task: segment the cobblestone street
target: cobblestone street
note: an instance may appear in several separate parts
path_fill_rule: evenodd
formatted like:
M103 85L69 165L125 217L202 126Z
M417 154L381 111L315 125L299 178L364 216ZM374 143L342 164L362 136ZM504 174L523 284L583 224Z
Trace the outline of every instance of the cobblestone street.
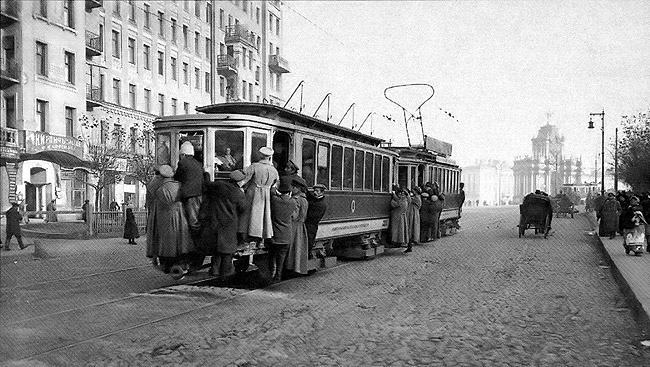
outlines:
M639 341L647 338L637 324L593 238L587 235L589 225L584 215L553 220L553 235L546 240L528 230L524 238L517 238L518 207L467 209L462 221L463 228L457 235L414 248L414 253L406 255L391 249L386 255L368 261L348 262L336 268L253 291L227 288L177 286L147 293L146 297L129 299L94 315L101 324L141 325L91 337L14 364L28 366L41 365L238 366L575 366L641 366L650 364L650 351L640 346ZM184 306L186 313L145 323L147 312Z

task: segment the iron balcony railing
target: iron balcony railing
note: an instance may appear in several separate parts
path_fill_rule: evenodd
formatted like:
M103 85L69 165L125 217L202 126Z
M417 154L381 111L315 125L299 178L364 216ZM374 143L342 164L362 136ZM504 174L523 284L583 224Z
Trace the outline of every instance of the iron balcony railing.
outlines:
M18 130L13 128L5 127L0 127L0 146L9 147L18 147Z
M87 11L89 11L93 9L93 8L102 7L103 5L103 0L86 0L85 3L86 12Z
M92 85L87 83L86 86L86 99L92 101L103 102L103 97L102 88L99 86L94 86Z
M240 24L236 25L227 26L225 30L225 43L244 42L253 48L257 48L256 41L256 37L255 33L248 30Z
M3 1L3 3L0 8L0 12L4 15L6 15L10 16L14 18L18 18L18 0L5 0L7 1Z
M289 71L289 65L287 60L278 55L269 55L269 68L271 68L278 72L283 73L288 73Z
M230 55L218 55L217 58L217 65L220 69L225 67L229 68L236 69L237 65L237 59Z
M86 31L86 47L94 51L98 54L102 52L103 52L103 45L101 37L99 35L89 31Z
M20 77L20 66L17 62L12 59L2 59L0 62L0 72L3 79L9 78L17 81Z

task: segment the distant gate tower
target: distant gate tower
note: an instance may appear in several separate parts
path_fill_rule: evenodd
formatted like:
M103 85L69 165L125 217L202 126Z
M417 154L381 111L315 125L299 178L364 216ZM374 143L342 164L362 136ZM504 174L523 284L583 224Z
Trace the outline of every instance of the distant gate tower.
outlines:
M549 195L556 195L560 191L563 184L577 184L581 182L582 168L581 160L565 157L563 149L565 139L559 132L557 126L548 123L539 129L537 136L531 139L533 156L517 157L514 161L513 169L514 183L514 199L517 203L527 194L536 190L546 191Z

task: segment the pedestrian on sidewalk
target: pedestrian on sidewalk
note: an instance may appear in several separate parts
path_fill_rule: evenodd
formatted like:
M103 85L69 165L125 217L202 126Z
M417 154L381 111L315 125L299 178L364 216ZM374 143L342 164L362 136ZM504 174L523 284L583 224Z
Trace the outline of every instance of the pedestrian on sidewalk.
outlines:
M55 212L56 211L55 200L53 199L47 204L46 208L47 212L45 222L57 222L58 220L57 216Z
M12 205L10 209L6 211L6 242L4 250L6 251L10 251L11 238L14 236L16 237L18 244L21 250L27 247L23 243L20 225L20 222L22 218L22 214L18 211L19 203L13 202L10 204Z
M137 245L134 238L139 238L139 233L138 228L132 208L126 208L126 218L124 226L124 231L123 238L127 239L129 240L128 244Z
M599 211L600 222L599 227L599 236L603 237L607 236L611 239L615 238L619 225L619 217L622 210L621 204L615 197L615 193L609 192Z

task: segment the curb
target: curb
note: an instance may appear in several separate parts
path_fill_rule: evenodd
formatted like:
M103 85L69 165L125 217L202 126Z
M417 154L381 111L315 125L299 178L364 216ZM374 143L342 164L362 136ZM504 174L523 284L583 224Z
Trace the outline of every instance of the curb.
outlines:
M621 272L616 263L612 258L610 254L607 250L598 234L598 223L595 217L588 213L587 214L588 221L591 225L594 232L593 236L598 244L601 252L606 258L610 266L611 271L614 278L629 304L631 308L633 316L643 330L643 331L650 334L650 316L644 309L642 304Z

